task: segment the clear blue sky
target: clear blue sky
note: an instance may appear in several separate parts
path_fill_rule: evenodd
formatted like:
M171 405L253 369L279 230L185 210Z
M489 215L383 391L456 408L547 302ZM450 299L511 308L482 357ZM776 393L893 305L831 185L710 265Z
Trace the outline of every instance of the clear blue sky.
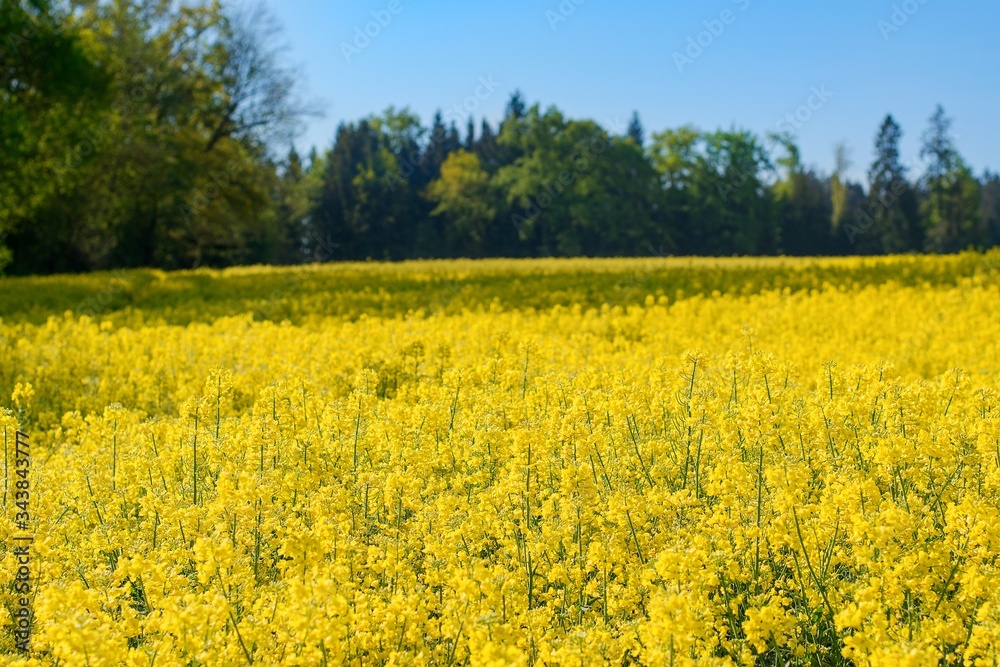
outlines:
M833 93L824 103L813 97L814 111L801 110L797 134L805 163L830 170L834 144L845 139L853 153L852 177L861 180L871 160L873 135L885 114L891 112L904 128L903 159L916 165L919 139L937 102L954 118L958 148L975 170L1000 169L1000 3L995 0L715 0L699 2L672 0L513 0L486 2L445 0L265 0L284 25L292 59L303 71L303 91L322 102L326 117L312 120L298 146L329 148L337 125L395 106L409 106L426 124L436 109L451 109L476 93L479 77L492 78L498 88L479 103L474 117L499 120L510 93L520 88L529 103L555 104L569 116L592 118L608 126L638 110L647 133L691 123L705 130L737 125L761 133L776 130L780 120L808 102L813 86ZM392 19L358 52L345 57L342 44L354 45L356 30L373 21L372 11ZM719 35L701 34L705 48L679 70L674 53L685 55L690 39L698 40L707 20Z

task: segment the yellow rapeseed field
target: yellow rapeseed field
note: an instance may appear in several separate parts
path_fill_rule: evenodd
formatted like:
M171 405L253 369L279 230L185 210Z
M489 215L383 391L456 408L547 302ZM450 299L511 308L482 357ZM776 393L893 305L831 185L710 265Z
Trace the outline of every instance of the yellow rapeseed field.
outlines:
M997 665L1000 628L1000 254L816 260L562 260L369 264L165 273L149 271L0 281L0 435L4 440L4 511L0 526L0 660L3 664L76 666L309 665ZM19 428L31 437L31 653L15 650L17 595L15 434Z

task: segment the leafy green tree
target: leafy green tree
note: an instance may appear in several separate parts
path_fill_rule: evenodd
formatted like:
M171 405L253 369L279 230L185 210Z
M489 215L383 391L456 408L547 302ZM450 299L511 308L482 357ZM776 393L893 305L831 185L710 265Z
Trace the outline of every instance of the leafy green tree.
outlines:
M439 176L441 167L454 147L450 145L448 128L444 124L441 111L435 113L429 133L429 140L424 148L421 162L422 172L414 184L418 188L424 186Z
M693 222L692 238L696 239L697 252L715 255L772 253L777 250L778 233L765 180L773 168L766 150L757 138L751 132L732 130L711 133L704 136L705 150L695 174L696 190L701 198L700 214Z
M643 147L645 142L645 132L637 112L634 112L631 118L625 135L632 140L638 147Z
M694 221L700 201L697 195L694 177L700 169L702 134L693 126L684 126L675 130L667 130L654 134L648 152L649 159L658 176L659 186L657 201L658 211L666 226L672 231L675 242L683 252L689 252L694 240L690 236L694 229Z
M465 150L470 151L474 150L476 141L475 132L475 125L473 117L472 118L471 114L467 122L465 139L462 146Z
M921 156L927 163L927 168L923 181L925 192L921 207L923 226L926 231L926 249L941 252L954 252L973 246L982 246L989 241L988 225L982 217L980 207L981 189L979 183L956 150L950 130L952 122L945 114L943 107L939 105L930 119L930 125L923 137Z
M849 150L846 143L838 143L835 147L834 161L835 165L830 180L831 209L831 225L835 232L839 231L847 221L848 205L848 187L846 175L851 165Z
M27 230L32 220L59 198L62 190L74 180L73 167L66 158L74 146L87 141L88 124L106 106L108 76L101 64L101 52L86 40L64 5L46 0L0 2L0 175L0 273L13 257L7 244L19 245L10 235Z
M989 235L989 245L1000 245L1000 175L987 171L984 175L981 182L982 192L981 215Z
M954 169L935 185L936 194L924 199L923 210L927 226L927 249L936 252L956 252L972 247L982 247L990 242L989 224L982 216L981 202L982 194L981 186L969 167L959 160Z
M677 246L682 253L722 255L775 252L778 242L778 229L774 219L766 180L773 169L767 151L755 135L737 130L703 133L690 126L654 134L649 157L659 176L663 191L664 216L668 225L676 230Z
M783 253L795 255L815 255L829 253L833 242L831 222L832 212L830 186L810 170L805 169L801 163L799 150L792 137L786 134L770 137L784 149L784 154L775 161L783 171L782 178L775 183L772 189L775 199L775 210L778 220L780 242L779 247Z
M501 157L496 135L489 123L487 119L483 119L480 130L480 133L471 150L477 154L483 167L488 173L493 174L501 165Z
M527 106L524 101L523 96L520 90L515 90L512 94L508 102L505 113L505 118L513 122L518 122L524 118L527 112Z
M72 108L57 95L34 95L62 114L49 125L53 140L42 143L53 149L53 174L40 181L57 184L59 197L36 197L36 204L23 214L10 240L19 255L14 269L26 273L136 265L177 267L259 261L268 236L268 211L275 188L276 165L270 156L272 142L283 141L295 131L297 119L308 110L297 102L294 77L282 64L275 23L261 8L247 10L214 2L185 4L156 0L80 1L58 18L60 28L70 34L87 34L86 47L100 63L106 87L100 95L88 87Z
M497 171L493 184L505 193L511 221L519 237L533 255L607 255L628 252L642 240L655 240L651 201L656 181L655 174L635 142L611 136L595 122L566 120L554 107L542 113L536 104L520 118L511 115L504 122L499 142L521 156Z
M416 169L407 174L403 156L412 153L422 131L418 119L406 110L389 109L383 116L367 118L356 124L342 125L338 130L334 145L325 159L325 168L309 235L313 246L323 240L342 249L345 258L400 259L411 255L417 232L413 221L419 220L419 198L410 181Z
M337 257L337 247L318 238L316 244L308 244L311 216L320 184L321 162L315 153L306 164L293 147L273 178L272 205L266 209L259 232L252 241L249 251L254 260L274 264L292 264L300 262L325 262Z
M458 250L460 254L478 255L482 253L482 245L486 237L487 230L496 215L496 209L491 206L490 176L482 167L477 155L460 149L448 156L441 168L440 177L431 183L427 195L436 205L431 214L445 218L447 222L447 239L449 247Z
M916 193L906 177L906 169L900 160L899 142L903 132L890 114L883 122L875 139L876 157L868 172L869 187L868 200L856 219L844 226L845 231L856 252L868 254L905 252L918 249L922 244L918 218L918 203Z

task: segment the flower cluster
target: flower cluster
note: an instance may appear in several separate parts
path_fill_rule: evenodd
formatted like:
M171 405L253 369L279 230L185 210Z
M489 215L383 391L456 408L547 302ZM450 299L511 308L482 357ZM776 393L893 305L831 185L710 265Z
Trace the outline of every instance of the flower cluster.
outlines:
M494 303L450 312L327 318L315 311L298 323L259 321L250 313L185 324L103 322L67 314L39 324L0 322L0 375L14 410L0 412L0 434L10 443L17 428L32 431L35 617L31 656L17 656L9 628L0 628L0 654L8 665L394 665L995 664L1000 635L1000 330L1000 286L971 277L914 286L902 281L795 291L780 288L679 297L653 293L631 305L519 307ZM13 507L8 479L0 531L0 581L14 580ZM0 622L9 625L16 598L6 587L0 590Z

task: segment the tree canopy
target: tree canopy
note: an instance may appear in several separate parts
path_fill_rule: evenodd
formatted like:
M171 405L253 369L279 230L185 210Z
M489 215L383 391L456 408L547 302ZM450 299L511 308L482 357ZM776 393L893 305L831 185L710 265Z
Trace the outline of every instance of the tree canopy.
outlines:
M615 129L530 102L515 91L499 124L468 117L460 129L437 112L427 127L409 108L395 108L341 125L329 145L302 155L289 147L315 106L302 98L275 20L263 7L153 0L19 0L0 4L0 268L19 274L142 266L170 268L361 259L441 257L691 254L719 255L872 253L958 250L1000 242L1000 178L988 172L977 177L958 152L944 108L937 107L924 134L920 166L904 164L898 152L902 129L890 114L879 128L866 184L849 181L849 150L838 145L834 173L827 175L805 165L792 134L761 136L739 127L704 130L691 125L647 133L638 114Z

